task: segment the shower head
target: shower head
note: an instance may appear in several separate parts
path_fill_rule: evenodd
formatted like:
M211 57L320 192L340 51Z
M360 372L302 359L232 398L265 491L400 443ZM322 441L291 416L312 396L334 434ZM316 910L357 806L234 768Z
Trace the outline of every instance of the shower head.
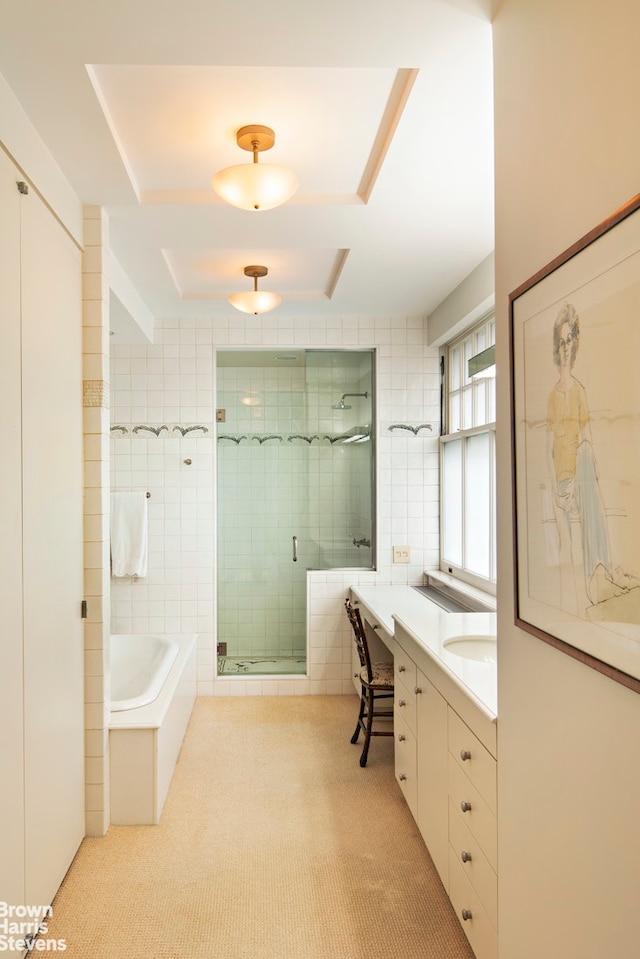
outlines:
M347 393L343 394L340 400L337 404L332 404L332 409L340 410L344 410L351 409L350 405L344 402L346 397L361 397L368 398L368 392L361 393Z

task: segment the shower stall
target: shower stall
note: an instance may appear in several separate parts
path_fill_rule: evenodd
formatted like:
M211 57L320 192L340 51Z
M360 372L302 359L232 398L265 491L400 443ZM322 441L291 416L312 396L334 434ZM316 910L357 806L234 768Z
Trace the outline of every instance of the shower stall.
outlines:
M304 675L306 671L306 573L308 569L373 568L375 552L375 493L374 366L372 350L335 350L257 351L219 350L217 354L217 608L218 675Z

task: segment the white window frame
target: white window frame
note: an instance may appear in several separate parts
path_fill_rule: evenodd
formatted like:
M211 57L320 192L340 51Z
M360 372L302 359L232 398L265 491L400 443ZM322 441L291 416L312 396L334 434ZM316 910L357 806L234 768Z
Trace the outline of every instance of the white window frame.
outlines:
M485 410L479 411L476 404L480 390L467 375L467 360L495 343L495 315L493 310L477 323L446 345L443 352L443 430L440 439L440 486L441 508L440 539L440 569L465 583L495 595L497 578L496 563L496 454L495 389L495 379L492 389L484 389ZM490 443L489 492L489 578L478 574L465 566L465 547L467 526L471 519L465 515L465 497L467 461L466 450L469 439L480 434L488 434ZM462 441L462 464L460 513L462 534L462 564L454 562L447 558L445 551L445 522L447 502L447 490L445 485L444 454L447 443ZM463 413L465 394L471 396L472 424L463 426ZM454 424L454 431L450 432L452 397L457 394L459 398L459 417ZM452 375L451 364L456 348L460 350L458 375L455 381Z

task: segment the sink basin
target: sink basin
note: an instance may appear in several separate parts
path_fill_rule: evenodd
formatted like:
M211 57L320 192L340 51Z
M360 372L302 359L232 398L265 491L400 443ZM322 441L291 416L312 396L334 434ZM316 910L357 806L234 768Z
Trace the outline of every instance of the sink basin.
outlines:
M481 662L488 662L493 663L497 662L497 646L496 637L484 635L464 635L466 636L453 637L444 641L443 646L447 651L463 658Z

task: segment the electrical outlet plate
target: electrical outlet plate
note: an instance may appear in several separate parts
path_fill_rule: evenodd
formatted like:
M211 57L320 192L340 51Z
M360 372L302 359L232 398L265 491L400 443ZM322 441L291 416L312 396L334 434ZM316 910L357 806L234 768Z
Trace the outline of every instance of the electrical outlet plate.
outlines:
M410 563L410 546L393 546L393 563Z

